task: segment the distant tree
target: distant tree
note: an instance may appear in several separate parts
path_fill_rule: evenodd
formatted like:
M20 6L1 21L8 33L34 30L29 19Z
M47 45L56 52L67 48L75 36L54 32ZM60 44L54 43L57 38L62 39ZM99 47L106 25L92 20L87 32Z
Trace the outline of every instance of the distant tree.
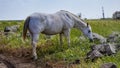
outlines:
M113 13L113 19L120 19L120 11L117 11Z

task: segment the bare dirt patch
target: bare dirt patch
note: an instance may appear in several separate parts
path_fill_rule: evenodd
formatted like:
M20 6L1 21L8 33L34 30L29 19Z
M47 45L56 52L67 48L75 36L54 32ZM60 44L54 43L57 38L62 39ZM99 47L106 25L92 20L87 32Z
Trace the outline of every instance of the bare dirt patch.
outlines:
M45 58L39 58L39 59L35 61L34 62L31 58L32 52L31 54L32 49L30 48L16 48L12 49L8 48L0 48L0 68L75 68L73 67L74 65L75 64L71 64L64 62L66 61L57 61L53 60L47 61L43 59Z
M6 52L0 54L0 60L1 64L0 62L0 68L38 68L40 67L36 67L35 61L31 61L33 60L28 57L23 56L23 58L20 52L19 51L20 50L16 51L17 52L18 52L16 55L16 53L12 51L8 53L4 53ZM20 55L19 56L19 54L20 54Z

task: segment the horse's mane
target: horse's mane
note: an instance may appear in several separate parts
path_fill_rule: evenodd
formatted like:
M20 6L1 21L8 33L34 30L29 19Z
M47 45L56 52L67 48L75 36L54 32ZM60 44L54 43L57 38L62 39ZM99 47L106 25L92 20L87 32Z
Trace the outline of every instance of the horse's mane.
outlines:
M86 23L87 24L84 20L81 19L76 15L68 11L64 10L60 10L60 12L62 12L73 17L77 19L83 24L85 24Z
M64 10L60 10L60 11L65 12L72 15L77 18L84 22L85 22L85 21L76 15L68 11Z

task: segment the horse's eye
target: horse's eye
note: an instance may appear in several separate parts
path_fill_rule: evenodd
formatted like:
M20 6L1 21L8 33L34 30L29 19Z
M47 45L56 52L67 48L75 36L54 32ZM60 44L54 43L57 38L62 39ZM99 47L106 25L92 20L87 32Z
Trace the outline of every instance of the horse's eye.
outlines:
M88 34L89 33L92 31L88 30Z

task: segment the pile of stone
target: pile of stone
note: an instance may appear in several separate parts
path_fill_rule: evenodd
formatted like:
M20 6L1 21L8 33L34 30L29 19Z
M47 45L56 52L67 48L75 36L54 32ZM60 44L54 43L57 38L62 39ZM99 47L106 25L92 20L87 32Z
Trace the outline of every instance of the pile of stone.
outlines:
M96 59L101 57L104 56L108 55L109 56L114 54L117 53L118 50L120 50L120 33L116 32L113 33L106 38L105 38L102 36L96 33L93 33L93 37L95 41L94 42L97 40L98 42L99 40L99 44L95 44L91 46L91 51L88 52L86 58L87 59L91 59L93 61Z
M93 61L98 58L103 57L101 56L108 55L109 56L116 53L117 49L116 51L116 48L114 44L106 43L108 44L100 44L91 46L91 51L88 52L87 55L86 59L91 59Z
M93 33L93 36L94 42L98 41L100 43L106 43L107 39L104 37L96 33Z
M100 66L100 68L117 68L116 64L115 64L111 62L107 63L105 63Z
M14 25L12 26L6 26L4 29L4 34L7 35L11 34L12 33L16 33L19 29L20 26L18 25Z

